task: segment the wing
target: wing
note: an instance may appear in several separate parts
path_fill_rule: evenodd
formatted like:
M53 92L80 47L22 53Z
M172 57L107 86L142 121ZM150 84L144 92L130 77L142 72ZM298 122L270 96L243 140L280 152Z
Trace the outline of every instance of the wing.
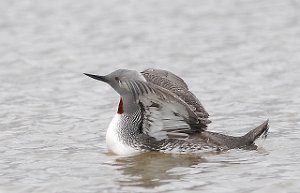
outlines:
M170 72L165 70L149 68L140 73L142 73L142 74L148 82L151 82L157 85L159 85L169 90L175 91L180 90L188 90L188 87L184 80L174 74Z
M206 124L208 124L212 121L208 120L209 115L201 103L195 95L189 91L189 89L187 85L181 78L170 72L164 70L156 69L148 69L142 72L141 72L145 79L149 82L164 88L175 94L189 105L201 119L205 120Z
M185 137L189 135L189 133L197 131L197 132L202 131L206 129L207 120L202 118L198 116L194 109L179 97L175 94L164 88L154 84L148 82L142 81L137 81L129 80L122 83L124 87L126 86L131 93L136 103L140 105L142 113L143 119L143 123L142 132L158 139L174 137Z
M170 106L166 104L162 105L150 100L146 101L139 102L142 110L142 131L143 133L155 138L155 139L160 140L164 139L171 138L183 139L188 137L190 132L191 133L198 131L194 128L189 124L188 124L184 118L172 110L170 110Z

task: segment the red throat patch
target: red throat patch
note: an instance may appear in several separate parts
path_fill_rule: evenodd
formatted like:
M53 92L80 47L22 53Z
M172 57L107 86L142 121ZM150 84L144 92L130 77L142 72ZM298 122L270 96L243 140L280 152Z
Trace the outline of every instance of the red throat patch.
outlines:
M120 100L117 113L119 114L123 114L124 111L123 106L123 101L121 96L120 99Z

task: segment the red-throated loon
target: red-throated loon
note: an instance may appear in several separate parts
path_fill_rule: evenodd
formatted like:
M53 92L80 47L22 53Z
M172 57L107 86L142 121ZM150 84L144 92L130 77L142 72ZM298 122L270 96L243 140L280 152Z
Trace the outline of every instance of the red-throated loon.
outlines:
M106 136L106 142L109 150L120 155L126 155L138 152L149 151L172 152L196 152L217 151L238 148L256 148L254 142L258 137L262 135L266 136L268 131L268 120L263 123L243 136L239 137L234 137L212 132L206 130L207 126L211 121L208 119L209 115L195 95L189 91L187 84L181 78L170 72L158 69L148 69L140 73L133 70L119 69L105 76L94 75L85 73L89 77L109 84L120 96L120 100L117 113L112 120L108 128Z

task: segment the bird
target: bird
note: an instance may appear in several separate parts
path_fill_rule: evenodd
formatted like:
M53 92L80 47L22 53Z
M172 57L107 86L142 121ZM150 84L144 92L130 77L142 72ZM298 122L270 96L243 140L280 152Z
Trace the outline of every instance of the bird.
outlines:
M261 124L244 135L239 137L227 135L206 130L210 122L209 115L197 97L189 90L188 86L183 79L169 71L160 69L150 68L140 72L135 70L123 69L116 70L109 74L104 76L86 73L83 73L89 77L108 84L120 95L120 98L117 111L109 125L106 134L106 144L109 151L118 155L130 155L142 152L156 151L166 153L192 153L215 152L225 151L231 149L258 149L255 140L261 136L266 138L269 128L268 119Z

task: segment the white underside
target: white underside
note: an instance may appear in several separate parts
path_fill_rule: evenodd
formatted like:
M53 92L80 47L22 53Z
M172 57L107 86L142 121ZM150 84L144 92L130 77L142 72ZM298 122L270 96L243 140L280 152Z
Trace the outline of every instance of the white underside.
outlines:
M110 123L106 134L106 143L109 150L114 153L120 155L130 155L138 153L139 151L123 143L118 134L118 129L120 128L121 118L122 115L118 114L116 114Z

